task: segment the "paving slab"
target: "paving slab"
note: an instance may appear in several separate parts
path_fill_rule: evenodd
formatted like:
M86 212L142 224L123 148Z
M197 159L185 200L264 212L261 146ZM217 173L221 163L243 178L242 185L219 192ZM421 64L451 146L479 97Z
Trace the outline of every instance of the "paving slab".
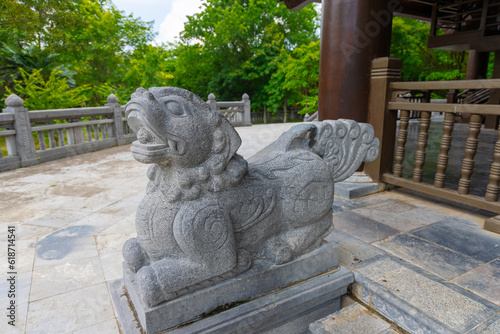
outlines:
M357 213L353 211L342 212L333 215L333 220L335 228L358 238L369 243L387 238L400 232L396 229L391 227Z
M355 212L371 219L392 227L400 231L407 232L449 217L448 215L435 211L429 209L417 207L407 202L403 202L398 200L392 200L383 203L353 210Z
M397 323L401 327L411 333L466 333L500 312L500 308L486 300L479 297L468 291L428 273L421 269L396 258L385 258L354 270L356 282L352 289L353 293L363 302L372 307L386 318Z
M347 199L339 196L335 196L334 201L332 208L334 213L355 209L380 203L387 201L390 197L385 196L385 193L377 193L376 195L372 195L359 198L351 199Z
M496 334L500 333L500 316L498 316L493 319L489 321L484 329L481 328L480 333L479 331L476 333L487 334Z
M61 263L56 265L39 268L33 271L33 276L30 294L30 301L34 301L53 296L105 282L100 260L98 255L90 258L78 259L78 261Z
M106 285L100 284L43 299L38 301L30 302L26 330L27 333L67 333L86 328L93 325L107 320L114 319L113 309Z
M489 262L500 257L500 235L463 224L455 219L447 219L411 232L413 235L448 248L454 251L484 262Z
M350 235L336 229L324 239L338 243L339 247L339 263L348 268L352 269L377 260L388 255L385 252Z
M312 334L376 334L389 333L391 325L380 317L371 312L361 305L359 304L354 304L315 322L308 327Z
M475 269L470 271L454 280L452 281L456 284L500 306L500 258L486 264L485 264Z
M465 255L453 251L447 248L420 238L407 234L400 234L395 236L373 244L375 246L383 250L392 255L397 256L442 278L449 280L461 275L483 264L483 262L474 259Z

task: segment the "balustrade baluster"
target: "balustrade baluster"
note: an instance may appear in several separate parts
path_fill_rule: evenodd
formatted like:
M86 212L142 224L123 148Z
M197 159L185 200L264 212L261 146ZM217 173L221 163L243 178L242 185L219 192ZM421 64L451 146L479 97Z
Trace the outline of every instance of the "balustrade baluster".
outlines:
M440 148L440 152L437 159L437 171L435 175L435 179L434 186L438 188L444 188L445 179L446 175L445 173L447 168L448 162L448 153L450 149L451 145L452 137L452 132L454 128L454 120L455 116L454 113L445 113L443 125L443 134L441 138Z
M476 153L478 144L478 136L479 134L483 116L476 114L472 114L470 118L469 125L469 134L465 146L465 157L462 163L461 174L461 178L459 181L459 185L457 190L459 194L468 194L471 182L470 178L473 171L474 163L474 157Z
M44 131L38 131L38 135L39 143L40 150L46 150L45 139L43 132Z
M403 164L405 152L405 147L407 139L407 130L409 122L410 111L402 110L400 113L400 123L397 141L397 146L395 156L395 164L393 170L393 175L396 177L402 177Z
M99 140L100 138L99 129L97 124L94 124L93 126L94 134L94 138L95 140Z
M105 125L106 129L106 138L115 137L116 137L116 134L113 133L113 124L109 123Z
M87 142L91 142L92 140L92 132L91 127L92 126L88 125L86 127L85 125L87 137Z
M54 130L50 130L48 131L49 139L49 147L51 148L55 148L56 146Z
M500 180L500 125L497 134L498 138L495 146L493 158L494 160L491 166L489 178L489 183L487 186L485 196L485 200L490 202L494 202L498 201L499 188Z
M431 112L421 112L421 116L419 120L420 126L420 130L418 135L417 144L417 151L415 155L415 167L413 173L413 182L422 182L423 171L423 167L425 162L426 150L428 139L428 131L430 123Z
M59 146L61 147L65 146L64 131L63 129L59 129L58 132L58 136Z

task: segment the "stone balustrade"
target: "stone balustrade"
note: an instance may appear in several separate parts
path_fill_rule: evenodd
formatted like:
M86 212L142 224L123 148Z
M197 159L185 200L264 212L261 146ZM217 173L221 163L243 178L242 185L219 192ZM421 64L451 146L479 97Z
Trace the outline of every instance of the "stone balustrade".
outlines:
M37 164L43 162L94 151L114 146L130 143L136 139L136 135L127 125L124 112L124 106L120 105L115 95L111 94L107 99L107 103L101 107L78 108L30 111L23 106L23 100L13 93L5 101L6 107L0 115L0 171ZM215 100L214 94L210 94L207 102L212 110L220 112L230 121L233 126L251 126L251 111L249 95L243 94L242 101L228 102Z
M73 155L85 153L132 142L137 136L129 129L124 116L124 107L118 104L118 99L112 94L107 99L107 103L102 107L98 107L63 109L30 111L23 106L23 99L13 94L5 100L6 107L0 115L0 171L37 164L41 162L53 160Z
M228 119L233 126L251 126L251 103L248 94L243 94L241 101L216 101L215 95L211 93L208 97L208 103L212 111L216 111L221 113L226 119Z

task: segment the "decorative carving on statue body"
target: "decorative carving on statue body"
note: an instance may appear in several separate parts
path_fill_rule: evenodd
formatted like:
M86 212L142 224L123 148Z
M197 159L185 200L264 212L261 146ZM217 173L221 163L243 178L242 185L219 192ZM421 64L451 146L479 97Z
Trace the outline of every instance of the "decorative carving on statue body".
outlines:
M324 237L333 229L332 210L334 183L347 178L358 168L362 161L371 161L377 157L379 144L370 125L347 120L316 122L297 125L280 137L273 152L251 165L236 153L241 143L239 135L223 116L209 109L208 104L189 91L171 87L161 87L148 90L139 87L126 107L128 124L137 134L138 140L134 142L131 149L134 158L143 163L152 164L148 171L149 182L146 195L138 208L136 219L137 238L130 239L124 244L123 253L128 270L134 273L138 293L147 306L153 306L216 282L236 275L248 269L255 258L267 258L277 264L282 264L318 247Z

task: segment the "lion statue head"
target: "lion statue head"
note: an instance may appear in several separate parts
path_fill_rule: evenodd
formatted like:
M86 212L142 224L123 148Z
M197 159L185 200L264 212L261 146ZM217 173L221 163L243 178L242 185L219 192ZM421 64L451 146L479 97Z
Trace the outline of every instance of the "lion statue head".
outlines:
M194 94L186 90L173 87L155 87L150 89L138 88L126 106L126 115L129 126L137 135L137 141L133 142L131 150L134 158L141 163L152 164L147 176L153 181L150 185L150 190L160 189L165 195L166 201L189 200L197 199L204 191L217 192L239 182L247 170L247 162L236 153L241 143L241 139L230 123L220 114L211 110L206 102Z

